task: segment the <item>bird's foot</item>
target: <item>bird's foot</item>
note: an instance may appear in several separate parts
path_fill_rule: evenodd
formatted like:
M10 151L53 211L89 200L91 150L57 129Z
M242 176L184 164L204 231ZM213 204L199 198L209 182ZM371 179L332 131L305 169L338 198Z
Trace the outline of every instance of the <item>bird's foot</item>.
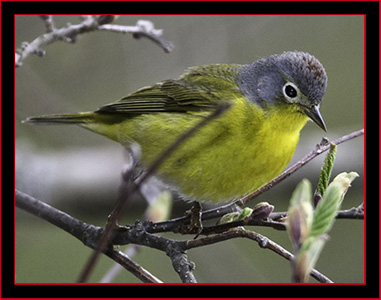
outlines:
M193 238L195 239L199 236L203 229L202 220L201 221L202 213L202 208L200 203L196 201L195 201L190 209L185 212L184 215L190 217L190 223L186 228L184 231L184 234L189 233L193 233L196 229L196 236Z

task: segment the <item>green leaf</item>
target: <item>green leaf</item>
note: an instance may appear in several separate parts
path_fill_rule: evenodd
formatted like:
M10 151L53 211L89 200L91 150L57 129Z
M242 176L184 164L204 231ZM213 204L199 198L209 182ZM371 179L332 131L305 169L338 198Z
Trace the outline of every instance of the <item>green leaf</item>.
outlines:
M359 175L355 172L348 173L344 172L336 176L335 178L327 188L324 194L322 199L319 203L316 208L311 230L310 235L316 237L328 232L331 228L333 224L341 203L346 192L350 186L350 183Z
M238 219L240 212L231 212L233 213L228 213L224 215L218 220L217 225L228 223L230 223Z
M296 188L291 198L286 225L288 233L294 249L295 256L292 262L292 278L294 282L307 282L311 271L315 265L318 258L328 238L327 232L331 229L344 196L350 186L351 182L359 175L355 172L345 173L345 172L336 176L324 191L324 195L316 207L314 215L311 200L311 185L308 180L303 180ZM321 180L323 185L329 179L333 163L335 148L331 147L333 153L326 160L321 173Z
M240 220L242 220L251 215L253 211L254 210L248 207L245 207L242 211L240 215L238 217L237 221Z
M236 212L228 213L222 216L217 223L217 225L222 224L229 223L237 221L240 221L251 215L253 211L254 210L248 207L246 207L240 212Z
M295 189L292 195L290 202L290 206L288 210L288 215L286 225L289 236L295 251L299 249L309 234L312 222L313 217L312 196L311 184L308 180L304 179L298 185Z
M334 163L337 147L335 144L331 143L330 145L330 149L325 158L324 163L321 169L319 180L317 188L317 192L322 196L323 196L328 186L331 174L331 173Z
M310 237L306 240L297 256L296 256L294 265L293 270L293 282L307 282L311 271L314 267L327 240L329 236L323 235L319 237Z

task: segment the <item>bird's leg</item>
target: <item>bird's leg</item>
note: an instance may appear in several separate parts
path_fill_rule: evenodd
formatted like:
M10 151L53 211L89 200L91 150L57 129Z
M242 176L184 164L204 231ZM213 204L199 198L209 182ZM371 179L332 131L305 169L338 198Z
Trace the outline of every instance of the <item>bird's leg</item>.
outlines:
M200 203L196 201L195 201L190 209L185 212L185 216L189 216L190 218L190 223L185 233L187 232L190 233L195 229L197 229L197 233L194 239L196 239L202 231L203 230L202 219L201 221L202 213L202 207Z

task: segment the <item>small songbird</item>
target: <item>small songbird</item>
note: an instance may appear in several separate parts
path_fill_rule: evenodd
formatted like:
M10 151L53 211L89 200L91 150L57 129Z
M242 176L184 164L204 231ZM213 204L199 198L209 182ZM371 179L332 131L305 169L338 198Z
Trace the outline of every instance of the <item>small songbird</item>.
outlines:
M156 176L166 186L177 193L185 199L206 202L220 202L238 199L254 191L281 173L291 159L298 143L300 131L310 119L326 132L326 127L319 109L327 84L327 76L324 67L314 56L304 52L292 51L260 59L248 65L228 64L216 64L192 67L177 79L164 80L152 86L142 88L113 103L105 105L93 112L49 115L28 118L25 122L32 123L46 123L75 124L109 138L127 147L133 143L139 144L141 151L141 165L146 168L169 146L183 133L194 126L216 109L220 103L228 103L232 106L220 116L213 120L178 148L163 163L158 170Z

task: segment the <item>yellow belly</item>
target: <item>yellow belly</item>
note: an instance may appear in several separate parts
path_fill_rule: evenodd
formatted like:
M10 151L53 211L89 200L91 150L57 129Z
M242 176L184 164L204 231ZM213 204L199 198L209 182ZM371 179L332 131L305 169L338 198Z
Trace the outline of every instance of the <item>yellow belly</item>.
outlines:
M233 200L241 197L261 187L280 173L290 161L297 145L300 131L309 119L298 111L297 107L293 105L285 105L264 111L257 105L238 99L226 113L203 128L193 137L188 140L167 159L160 168L157 175L164 183L188 200L215 202ZM123 122L109 129L106 135L125 145L133 141L140 143L143 163L148 165L180 135L201 120L207 113L203 112L194 114L170 113L145 114ZM115 133L112 137L111 131Z

